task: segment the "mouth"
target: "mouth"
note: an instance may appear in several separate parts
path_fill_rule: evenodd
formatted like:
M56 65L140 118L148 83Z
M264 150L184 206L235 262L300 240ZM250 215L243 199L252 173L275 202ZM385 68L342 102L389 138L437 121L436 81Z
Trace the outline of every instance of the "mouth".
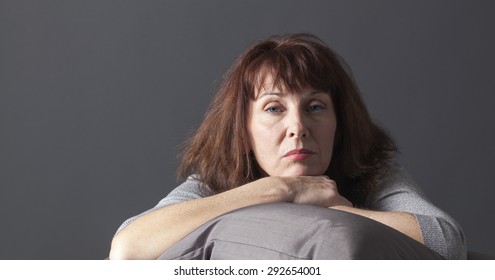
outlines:
M316 153L310 150L306 149L295 149L286 153L283 157L286 158L293 160L302 160L307 158L311 156L312 155L316 154Z

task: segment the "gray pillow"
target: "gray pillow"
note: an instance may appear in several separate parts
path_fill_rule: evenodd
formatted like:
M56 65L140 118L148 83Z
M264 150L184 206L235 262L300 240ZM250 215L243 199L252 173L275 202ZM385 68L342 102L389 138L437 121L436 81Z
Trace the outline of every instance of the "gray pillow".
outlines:
M441 259L441 256L432 251L420 243L389 227L364 217L341 211L308 205L288 203L276 203L251 206L233 211L219 217L205 224L194 231L161 255L159 259L187 259L191 260L204 259L356 259Z

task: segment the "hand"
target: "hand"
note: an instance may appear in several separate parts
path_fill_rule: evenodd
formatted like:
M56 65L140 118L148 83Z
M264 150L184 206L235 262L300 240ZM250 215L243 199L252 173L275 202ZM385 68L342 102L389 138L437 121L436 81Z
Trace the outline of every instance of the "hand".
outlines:
M295 177L276 177L284 182L288 190L288 197L287 201L290 201L294 203L305 204L309 204L326 207L339 206L343 205L352 207L352 203L338 193L336 182L325 176L299 176Z

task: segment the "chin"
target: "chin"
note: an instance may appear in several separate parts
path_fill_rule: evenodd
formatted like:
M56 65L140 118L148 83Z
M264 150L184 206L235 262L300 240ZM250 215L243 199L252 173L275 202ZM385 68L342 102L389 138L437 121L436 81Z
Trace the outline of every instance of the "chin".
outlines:
M286 177L293 176L319 176L324 174L324 171L319 170L319 169L304 167L298 167L296 168L291 168L282 174L281 176L288 176Z

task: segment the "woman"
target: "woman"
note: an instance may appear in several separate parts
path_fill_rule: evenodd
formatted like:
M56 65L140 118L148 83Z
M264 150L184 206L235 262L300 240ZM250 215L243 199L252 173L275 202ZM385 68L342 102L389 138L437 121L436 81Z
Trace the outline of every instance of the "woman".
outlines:
M112 243L110 258L154 259L201 225L225 213L247 206L277 202L288 202L332 208L364 216L389 226L422 243L446 258L465 258L466 253L462 231L453 219L431 204L395 160L396 146L385 131L372 122L355 84L340 58L316 37L308 34L293 34L259 41L239 57L226 74L203 122L195 134L185 145L178 172L179 176L188 180L173 191L154 208L128 220L121 226Z

